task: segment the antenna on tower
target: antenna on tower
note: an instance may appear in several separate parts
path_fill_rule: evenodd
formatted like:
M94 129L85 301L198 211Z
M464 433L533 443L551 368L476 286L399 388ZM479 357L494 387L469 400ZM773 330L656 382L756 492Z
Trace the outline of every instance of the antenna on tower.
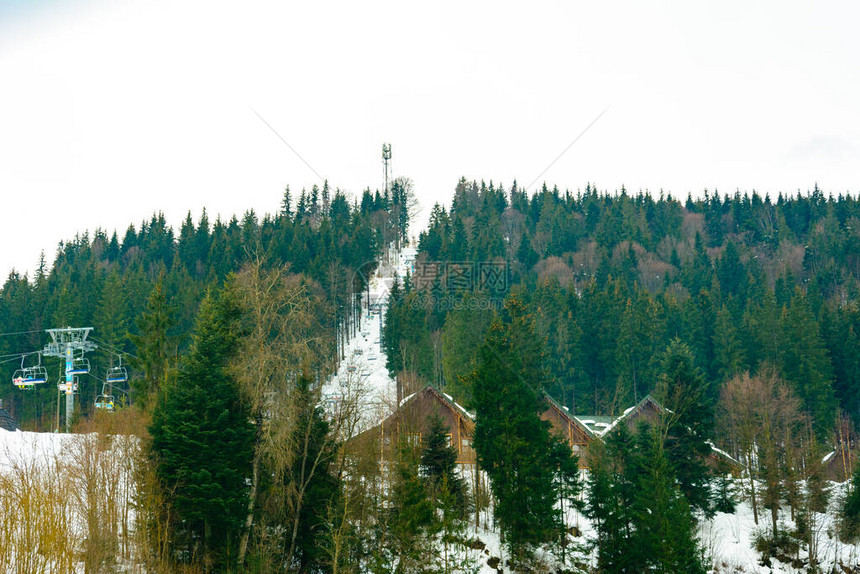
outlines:
M382 146L382 155L384 167L384 190L386 194L389 192L389 177L390 163L392 155L391 150L391 144L385 143Z

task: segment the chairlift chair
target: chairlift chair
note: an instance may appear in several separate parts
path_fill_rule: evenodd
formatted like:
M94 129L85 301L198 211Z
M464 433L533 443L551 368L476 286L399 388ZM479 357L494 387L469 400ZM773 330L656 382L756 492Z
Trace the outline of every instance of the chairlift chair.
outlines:
M106 381L109 383L122 383L128 381L128 375L127 371L125 367L121 365L112 367L108 370L106 377Z
M106 393L104 388L102 394L97 397L95 404L95 408L110 411L114 411L115 407L115 403L114 396Z
M47 371L44 366L41 366L41 355L39 355L38 365L26 367L24 365L25 357L22 355L22 361L21 368L15 371L13 375L13 385L22 390L30 390L34 388L36 384L47 383Z
M72 364L70 368L66 373L74 375L88 374L90 369L89 360L82 356L73 358Z

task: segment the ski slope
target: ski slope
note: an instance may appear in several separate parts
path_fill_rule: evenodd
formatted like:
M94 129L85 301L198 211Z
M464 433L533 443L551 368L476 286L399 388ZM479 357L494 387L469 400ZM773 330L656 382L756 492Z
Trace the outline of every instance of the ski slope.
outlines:
M360 325L356 333L348 333L349 339L337 374L324 385L322 395L323 404L328 412L336 410L340 401L351 399L360 401L361 422L357 431L361 432L379 423L396 408L396 383L389 373L385 365L386 360L381 343L382 328L390 291L396 275L401 283L410 271L417 252L414 248L405 248L393 255L391 264L380 264L377 271L369 282L369 292L362 297Z

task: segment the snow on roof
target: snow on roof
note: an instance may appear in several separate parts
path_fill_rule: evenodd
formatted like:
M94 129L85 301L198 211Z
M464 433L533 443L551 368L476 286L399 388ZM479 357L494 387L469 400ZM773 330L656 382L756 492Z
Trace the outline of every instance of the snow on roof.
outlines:
M476 415L466 410L463 406L456 402L452 400L452 401L456 407L469 416L470 418L475 419Z
M400 401L399 406L402 406L414 397L416 393L413 393L404 398Z
M713 451L734 462L740 465L740 462L728 453L725 451L717 447L709 439L707 443Z

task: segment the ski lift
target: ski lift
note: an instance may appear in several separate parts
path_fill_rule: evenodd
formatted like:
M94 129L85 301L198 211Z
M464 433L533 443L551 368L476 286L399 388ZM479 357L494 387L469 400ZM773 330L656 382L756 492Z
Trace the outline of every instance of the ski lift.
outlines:
M85 374L89 374L90 367L89 360L82 356L78 357L74 357L72 361L71 367L67 370L67 374L78 375Z
M21 368L15 371L13 375L13 385L23 390L30 390L34 388L36 384L47 383L47 372L45 367L41 366L41 354L38 354L38 362L36 366L24 367L25 356L22 356Z
M116 366L109 368L106 377L106 382L111 384L116 383L122 383L128 381L128 375L126 367L122 365L122 360L120 356L118 366Z
M77 377L73 377L72 383L66 383L65 379L61 377L57 385L59 391L76 393L78 390L78 384Z
M105 382L102 389L102 393L96 398L95 407L97 409L113 412L115 408L115 401L114 396L110 394L111 388L109 383Z

